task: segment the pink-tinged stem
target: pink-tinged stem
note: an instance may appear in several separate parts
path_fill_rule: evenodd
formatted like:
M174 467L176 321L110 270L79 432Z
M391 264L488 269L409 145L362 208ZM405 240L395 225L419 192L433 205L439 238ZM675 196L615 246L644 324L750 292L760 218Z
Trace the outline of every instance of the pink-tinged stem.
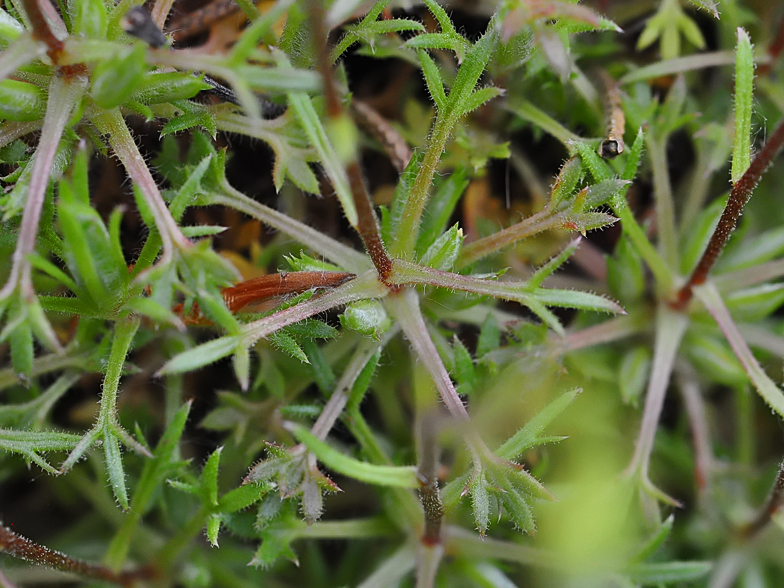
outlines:
M110 146L122 163L130 177L140 189L150 209L163 244L163 259L167 260L171 258L174 248L187 249L190 245L190 241L183 235L161 195L158 187L128 128L119 111L115 109L95 118L94 122L101 132L108 136Z
M151 13L152 19L159 29L163 29L174 2L174 0L156 0Z
M384 297L388 291L386 287L378 281L376 272L372 271L328 292L259 320L248 324L243 328L244 344L250 345L284 327L339 306L361 299Z
M680 313L675 313L665 306L660 306L657 313L655 346L650 379L647 390L642 422L631 464L628 469L629 473L638 472L643 475L643 479L647 480L648 466L661 413L672 372L677 351L688 323L688 318Z
M312 435L324 440L342 413L346 405L351 389L362 371L374 354L383 348L388 340L398 332L394 327L385 333L381 341L374 341L370 339L364 339L357 347L352 358L346 367L329 400L311 429Z
M16 248L13 255L11 273L8 281L0 293L0 299L9 296L17 286L21 286L22 293L27 299L34 296L31 274L32 268L28 258L34 251L47 187L51 177L51 169L65 128L73 110L86 86L86 80L82 78L68 78L53 76L50 86L46 112L39 142L35 154Z
M778 386L770 379L752 353L733 320L716 286L712 282L708 282L703 285L694 288L694 292L717 323L736 356L760 395L767 404L780 415L784 416L784 395Z
M456 420L468 422L470 418L462 401L456 391L449 375L428 332L426 324L419 308L419 302L415 291L407 289L404 293L388 297L388 305L410 342L416 355L430 374L448 411Z
M0 525L0 551L17 558L65 572L72 573L125 586L131 586L139 579L150 574L144 572L116 574L109 568L79 560L49 549L15 533L5 526Z
M690 373L686 374L680 372L679 376L680 387L690 424L695 456L695 480L697 488L700 494L704 495L710 480L714 466L714 458L711 447L710 435L704 402L700 392L699 385L694 375Z

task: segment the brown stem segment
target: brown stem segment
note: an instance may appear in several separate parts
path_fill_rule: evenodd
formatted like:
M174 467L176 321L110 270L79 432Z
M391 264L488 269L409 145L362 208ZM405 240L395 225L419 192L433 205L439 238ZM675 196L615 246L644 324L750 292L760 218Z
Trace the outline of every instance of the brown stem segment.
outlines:
M17 558L65 572L73 573L82 576L111 582L126 587L130 587L138 580L152 576L149 570L144 569L133 572L116 573L104 566L90 563L70 557L38 544L16 533L4 526L0 525L0 551Z
M752 160L748 169L733 186L725 209L703 255L688 281L679 291L676 299L671 305L674 310L683 310L691 300L694 287L703 284L734 229L744 207L750 198L753 191L763 174L784 146L784 119L782 119L765 144Z
M382 282L386 283L392 269L392 261L383 243L378 223L369 194L364 183L358 160L354 157L347 165L346 169L358 217L357 229L368 253L376 268ZM333 120L338 120L345 115L342 103L339 98L331 64L329 58L329 53L326 49L327 41L327 32L325 28L325 15L321 0L309 0L311 31L318 70L322 76L327 116Z
M23 6L31 23L33 35L36 39L46 44L48 49L47 53L54 63L57 63L64 48L64 43L55 36L48 23L41 8L38 0L23 0Z
M439 491L436 470L438 459L438 445L436 437L438 427L437 422L438 415L433 411L421 417L419 425L419 437L420 453L418 473L422 484L419 490L420 500L424 514L424 528L422 541L425 545L432 546L440 544L442 540L441 533L444 510Z
M367 251L383 282L386 283L392 271L392 262L382 240L376 216L373 210L371 201L363 180L361 170L358 162L354 160L347 167L347 173L358 216L358 230Z
M64 49L64 42L58 39L55 35L46 19L39 3L42 0L22 0L23 7L31 23L33 36L38 40L46 44L47 48L47 54L55 65L58 65ZM85 66L81 64L59 66L66 78L70 78L85 71Z

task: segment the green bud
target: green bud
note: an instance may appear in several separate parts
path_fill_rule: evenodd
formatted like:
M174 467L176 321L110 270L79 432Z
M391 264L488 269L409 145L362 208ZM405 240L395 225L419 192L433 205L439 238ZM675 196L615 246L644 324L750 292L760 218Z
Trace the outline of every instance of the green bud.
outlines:
M137 86L131 97L134 100L144 104L154 104L187 99L191 98L201 91L210 88L209 84L192 75L178 72L170 72L160 73L156 72L146 74Z
M44 92L36 85L20 81L7 79L0 82L0 118L15 121L30 121L39 119L44 115L46 104L46 97Z
M388 316L383 306L380 302L373 300L362 300L349 305L340 317L340 321L343 327L349 329L356 331L364 335L377 338L387 330L391 325L391 320Z
M423 265L446 271L451 269L458 256L463 240L463 233L456 223L447 231L437 238L424 254L420 262Z
M103 0L68 0L69 11L72 16L73 32L78 35L82 35L86 37L101 39L106 36L108 18L105 6Z
M36 120L42 117L46 108L46 97L43 90L34 84L12 80L3 80L0 84L0 118L17 121L25 121Z
M101 107L107 109L113 108L127 101L136 90L143 78L146 67L145 60L145 45L137 44L129 52L114 56L102 62L95 68L92 78L91 97Z
M24 26L12 17L4 10L0 8L0 47L5 48L12 41L19 37L24 31Z

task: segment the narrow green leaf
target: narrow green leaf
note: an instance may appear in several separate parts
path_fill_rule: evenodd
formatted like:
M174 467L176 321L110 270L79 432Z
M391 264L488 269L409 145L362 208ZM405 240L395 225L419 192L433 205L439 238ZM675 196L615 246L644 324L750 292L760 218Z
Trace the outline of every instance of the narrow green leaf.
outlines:
M462 103L462 111L461 115L467 114L477 109L487 102L496 97L503 95L504 90L492 86L476 89L465 102Z
M225 494L219 499L218 510L222 513L228 514L243 510L262 499L267 494L272 490L271 486L263 484L248 483L233 489Z
M477 358L480 359L486 354L498 348L501 343L501 330L497 320L493 313L489 312L483 322L477 342L476 351Z
M420 260L421 264L440 270L447 271L452 269L459 255L464 236L462 231L456 223L447 231L437 238L424 254Z
M627 404L637 407L643 392L648 382L652 360L652 354L649 348L644 346L638 346L626 352L623 356L620 366L618 376L618 383L620 388L622 401Z
M125 477L120 448L118 440L108 427L104 430L103 439L104 453L105 457L107 474L115 497L119 503L123 510L128 510L129 506Z
M524 302L525 304L532 299L549 306L572 308L617 314L625 314L624 309L614 301L604 297L587 292L572 290L550 289L539 288L530 294L529 300Z
M208 517L206 528L206 535L209 542L212 547L218 547L218 537L222 520L221 515L213 514Z
M438 110L442 111L445 107L447 99L444 89L444 84L438 67L426 51L420 50L417 52L422 69L424 78L429 92Z
M97 104L106 110L119 106L129 99L142 81L146 67L145 60L146 47L142 44L137 42L124 53L113 56L98 62L91 76L92 83L90 91L90 95Z
M512 460L528 449L538 444L539 436L546 427L567 408L582 390L579 387L565 393L547 405L532 418L500 447L495 451L496 455L507 460Z
M453 173L438 187L428 202L422 221L416 247L416 251L421 254L441 235L443 234L459 200L470 182L467 170L463 166Z
M220 456L224 447L218 447L209 457L206 462L202 471L200 485L200 494L207 505L214 507L218 505L218 474L220 462Z
M750 165L751 133L751 120L753 96L754 62L752 47L748 34L741 28L737 28L736 62L735 69L735 124L732 159L731 178L733 184L737 182Z
M649 539L643 544L639 550L631 559L636 562L643 562L656 553L669 536L672 530L674 521L674 514L670 514L664 522L660 525Z
M192 371L226 357L232 353L240 342L242 338L239 336L224 336L188 350L177 355L166 363L158 372L159 375L184 373Z
M11 121L31 121L41 119L46 109L46 95L41 88L31 83L8 79L0 81L0 119L5 119Z
M291 429L294 436L316 455L323 464L336 472L366 483L384 486L407 488L419 488L420 484L415 466L394 466L376 465L354 459L339 452L301 426L296 425Z
M487 483L483 475L474 475L469 484L473 510L476 527L482 537L485 535L489 526L490 510L490 499L487 487Z
M580 246L581 240L582 239L578 238L573 240L558 254L552 258L545 264L541 267L537 269L535 273L526 281L529 287L534 288L538 288L546 278L550 276L564 264Z
M352 193L350 188L345 170L318 116L309 96L301 92L290 92L288 96L290 105L304 129L309 139L315 148L334 189L349 222L352 226L356 227L358 221Z
M687 561L683 562L676 561L672 562L652 563L642 563L634 565L627 569L627 573L633 582L646 585L681 583L700 579L706 576L713 567L713 562L705 561Z

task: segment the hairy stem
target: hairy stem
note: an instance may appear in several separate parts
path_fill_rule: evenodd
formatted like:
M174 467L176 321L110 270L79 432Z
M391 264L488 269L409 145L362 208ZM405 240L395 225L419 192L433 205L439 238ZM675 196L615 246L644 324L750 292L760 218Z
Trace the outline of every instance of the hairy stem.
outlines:
M227 184L223 186L225 194L213 194L210 198L211 203L231 207L252 217L296 240L330 261L339 265L343 268L359 274L371 267L369 261L365 255L294 219L289 216L253 200Z
M49 549L17 534L5 526L0 525L0 551L16 558L65 572L77 574L84 577L106 581L123 586L130 586L146 574L128 573L117 574L107 567L79 560Z
M691 275L687 283L680 289L672 306L678 310L683 310L693 297L693 288L705 282L712 268L734 229L743 209L750 198L754 189L767 168L778 155L784 145L784 120L782 118L768 140L752 160L750 165L740 178L733 186L725 209L703 255Z
M456 121L439 113L436 119L421 166L410 191L396 234L397 238L391 249L392 256L402 256L408 258L412 257L418 234L421 217L428 198L431 184L452 129Z
M35 249L41 215L46 195L46 190L51 177L51 170L63 133L74 108L85 89L86 80L79 78L65 78L53 75L50 86L46 113L39 143L32 162L31 178L26 199L16 248L12 258L12 267L8 282L0 292L0 299L8 296L19 286L24 297L30 299L34 294L31 275L32 269L29 258Z
M93 120L99 130L107 136L112 149L124 166L129 176L139 188L152 214L163 245L163 261L170 261L174 252L174 248L183 249L190 247L190 242L183 234L170 212L150 171L118 109L104 112Z

